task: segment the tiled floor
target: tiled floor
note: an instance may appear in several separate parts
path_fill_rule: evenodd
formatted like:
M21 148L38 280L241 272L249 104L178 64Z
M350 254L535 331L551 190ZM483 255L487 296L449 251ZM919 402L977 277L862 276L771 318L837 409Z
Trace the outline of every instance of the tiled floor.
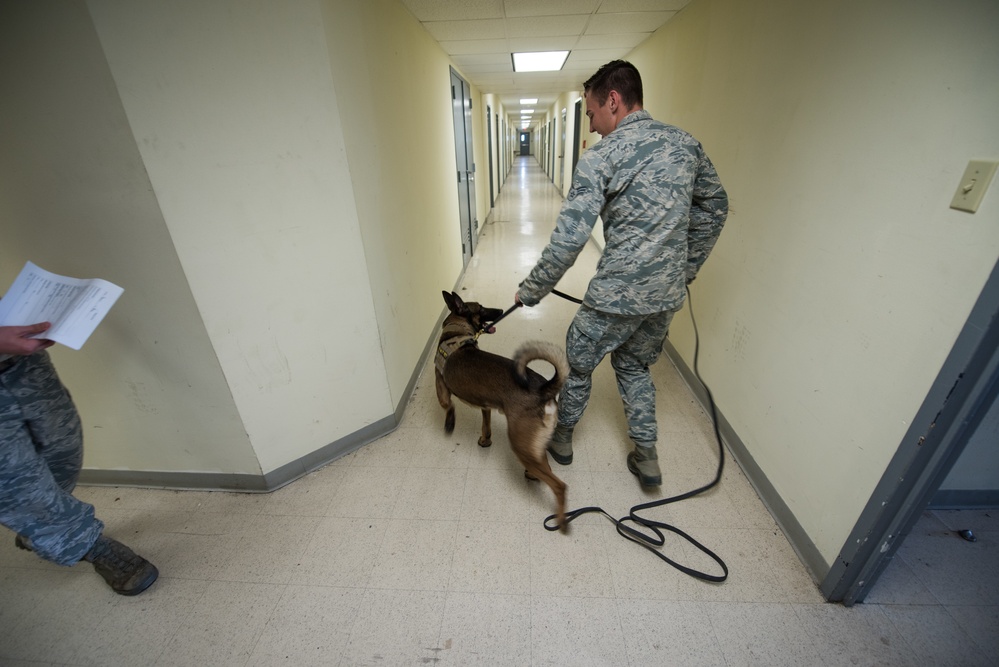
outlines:
M397 431L270 495L80 487L78 495L95 505L111 533L154 561L163 573L152 589L137 598L115 597L88 565L60 569L15 549L9 532L0 535L0 665L611 665L990 665L999 663L998 528L987 512L976 515L979 543L957 543L963 553L938 570L931 558L951 536L948 513L929 514L865 604L849 608L826 603L738 468L729 464L721 485L707 495L648 513L688 531L728 561L731 578L721 585L693 581L618 536L610 523L598 515L583 516L566 535L545 531L541 521L554 510L548 488L525 480L507 445L504 418L494 417L494 447L477 447L478 411L459 404L456 431L446 436L434 394L432 368L424 372ZM518 159L464 278L462 297L505 309L547 239L561 200L533 159ZM643 493L627 470L624 419L609 364L598 368L591 404L576 432L575 462L555 470L569 485L569 506L601 505L617 517L660 494ZM710 481L717 462L710 425L667 360L655 365L666 495ZM534 309L519 309L479 343L490 351L507 354L527 338L561 342L575 306L551 296ZM582 294L598 253L590 246L559 287L570 294ZM686 545L670 539L666 553L698 568L713 565ZM956 595L959 577L976 581L970 593Z

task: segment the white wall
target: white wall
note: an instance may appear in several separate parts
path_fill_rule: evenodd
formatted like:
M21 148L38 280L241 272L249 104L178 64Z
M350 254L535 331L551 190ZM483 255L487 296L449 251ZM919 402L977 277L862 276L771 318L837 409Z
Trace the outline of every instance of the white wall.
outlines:
M968 159L999 159L999 4L986 0L948 3L856 0L826 5L783 0L747 4L736 0L696 0L629 56L644 75L646 106L654 116L689 130L704 144L729 192L733 209L724 233L693 288L702 339L702 373L726 417L823 556L831 563L841 548L951 348L999 255L999 193L996 184L975 216L947 208ZM690 362L693 335L683 314L675 319L671 339Z

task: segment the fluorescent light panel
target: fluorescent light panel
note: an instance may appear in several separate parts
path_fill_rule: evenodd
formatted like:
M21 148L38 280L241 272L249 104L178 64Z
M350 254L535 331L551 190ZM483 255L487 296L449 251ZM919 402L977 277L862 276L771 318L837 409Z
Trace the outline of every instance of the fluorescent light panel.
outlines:
M525 105L532 105L537 104L538 100L538 98L532 98L528 99L520 99L520 104Z
M512 53L513 68L515 72L526 72L557 71L561 70L567 58L569 51L552 51L548 52L530 52Z

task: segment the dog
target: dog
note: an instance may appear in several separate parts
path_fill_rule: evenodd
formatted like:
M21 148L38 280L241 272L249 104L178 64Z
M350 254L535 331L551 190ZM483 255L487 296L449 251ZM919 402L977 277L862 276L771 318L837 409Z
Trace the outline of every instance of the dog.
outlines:
M478 349L477 339L480 332L494 333L493 323L504 314L500 309L488 308L476 302L464 302L457 293L442 291L443 296L450 313L444 320L435 362L437 397L445 412L445 432L452 433L455 423L455 412L452 395L470 405L481 409L482 425L478 444L483 447L491 446L491 410L495 409L506 416L510 443L514 453L523 466L527 477L545 482L556 497L558 526L565 531L566 484L553 473L548 460L546 448L556 424L556 399L569 371L564 351L556 345L542 341L531 341L523 344L510 359ZM526 366L532 360L543 360L555 367L555 374L550 380Z

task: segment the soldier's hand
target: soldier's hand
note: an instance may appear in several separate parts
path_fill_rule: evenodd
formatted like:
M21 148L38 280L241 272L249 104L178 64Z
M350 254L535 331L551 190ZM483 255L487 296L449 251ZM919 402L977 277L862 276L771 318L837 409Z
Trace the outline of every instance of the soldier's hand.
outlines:
M45 332L52 326L48 321L25 326L0 326L0 354L29 355L52 346L54 342L50 340L41 338L32 338L32 336Z

